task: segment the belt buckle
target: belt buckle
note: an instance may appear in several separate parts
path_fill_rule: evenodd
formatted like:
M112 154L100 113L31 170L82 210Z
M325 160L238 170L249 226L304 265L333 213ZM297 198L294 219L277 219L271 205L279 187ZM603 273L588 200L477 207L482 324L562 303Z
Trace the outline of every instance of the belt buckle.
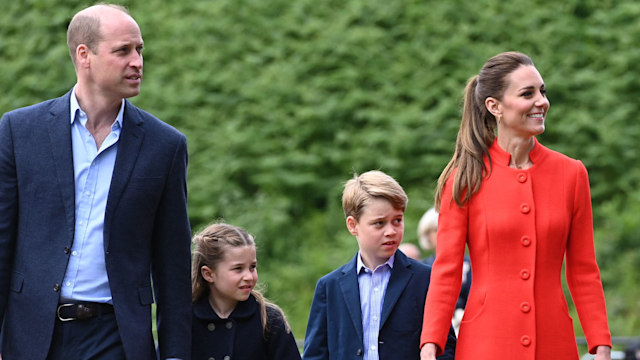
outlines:
M75 305L73 304L62 304L58 306L56 313L59 320L65 322L75 320L74 318L62 318L60 314L60 310L65 307L71 307Z

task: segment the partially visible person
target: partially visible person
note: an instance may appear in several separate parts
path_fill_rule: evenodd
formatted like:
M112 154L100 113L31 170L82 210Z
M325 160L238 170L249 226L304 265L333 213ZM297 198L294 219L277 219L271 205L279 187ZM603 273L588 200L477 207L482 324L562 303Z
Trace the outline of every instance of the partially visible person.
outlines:
M0 122L0 321L3 325L2 356L4 360L45 359L49 360L116 359L154 360L158 358L152 328L152 304L156 301L159 354L161 359L189 357L191 340L190 261L190 226L187 214L187 143L184 135L152 115L134 106L126 99L138 95L143 75L143 40L139 26L125 8L116 5L100 4L83 9L72 18L68 27L67 43L76 74L77 84L65 96L3 114Z
M430 268L424 264L409 258L398 249L404 235L404 213L408 200L407 195L394 178L380 171L371 171L355 176L345 184L342 197L342 203L348 231L356 238L359 249L351 261L318 280L310 311L304 346L303 360L334 360L357 359L372 360L419 359L419 342L422 308L429 284ZM447 336L444 354L438 359L454 359L456 338L451 326Z
M438 213L434 208L430 208L423 215L419 222L418 229L418 237L421 247L425 250L431 252L430 256L426 257L423 261L431 267L435 260L435 254L437 242L437 233ZM456 304L452 321L457 336L464 313L471 286L472 276L470 258L466 254L463 261L462 276L462 283L460 292Z
M429 253L434 252L436 247L438 217L439 215L435 208L429 208L423 215L420 220L418 224L417 231L418 242L421 249ZM435 254L431 256L435 259Z
M403 243L397 248L401 251L407 256L410 258L417 260L421 260L421 255L420 250L415 244L411 243Z
M625 350L625 360L640 360L640 342L633 342L635 343L630 343Z
M268 300L255 288L258 281L256 247L254 238L242 228L224 223L214 223L193 237L192 286L193 312L192 329L192 350L191 359L196 360L220 359L275 360L300 360L300 354L293 334L282 310L276 305Z
M564 262L567 281L591 353L599 360L611 360L611 337L608 325L604 294L594 249L592 214L588 174L582 163L545 147L535 138L545 130L545 121L549 107L545 83L530 58L522 53L506 52L490 58L478 75L469 80L465 92L463 113L454 155L440 177L436 194L436 207L439 211L438 242L431 280L431 287L426 300L421 340L423 360L430 360L443 351L450 321L460 289L465 249L467 244L473 268L473 281L463 320L460 327L456 360L530 359L535 360L579 360L574 329L561 284L562 267Z

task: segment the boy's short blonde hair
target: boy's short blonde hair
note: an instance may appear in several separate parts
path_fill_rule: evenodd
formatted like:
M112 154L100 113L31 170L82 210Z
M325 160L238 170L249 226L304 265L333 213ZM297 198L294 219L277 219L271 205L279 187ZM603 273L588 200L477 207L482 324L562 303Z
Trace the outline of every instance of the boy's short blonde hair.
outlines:
M397 181L392 177L381 171L373 170L364 173L360 175L354 174L353 178L345 183L342 199L343 210L346 217L353 216L358 221L368 203L373 199L387 199L395 209L405 211L408 201L408 197L403 189Z

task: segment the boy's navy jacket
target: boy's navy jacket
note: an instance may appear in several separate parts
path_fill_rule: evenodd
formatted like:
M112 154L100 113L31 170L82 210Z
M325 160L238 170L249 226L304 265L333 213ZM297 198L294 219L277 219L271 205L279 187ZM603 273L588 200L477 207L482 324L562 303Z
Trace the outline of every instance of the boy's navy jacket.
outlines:
M340 360L363 359L364 353L363 330L357 270L357 253L351 261L318 280L312 304L305 338L303 360ZM419 346L425 300L429 283L431 267L409 258L400 251L396 251L393 266L383 302L378 346L379 360L408 360L421 358ZM444 354L437 359L454 359L456 340L455 334L451 327Z

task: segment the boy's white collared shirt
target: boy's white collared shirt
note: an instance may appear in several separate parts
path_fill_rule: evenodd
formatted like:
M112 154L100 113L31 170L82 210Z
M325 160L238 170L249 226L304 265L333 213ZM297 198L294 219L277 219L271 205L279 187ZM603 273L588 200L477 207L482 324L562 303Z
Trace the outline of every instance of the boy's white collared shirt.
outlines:
M379 360L378 347L378 338L380 326L382 307L386 290L390 277L395 255L392 255L385 263L380 265L375 269L368 269L363 263L360 252L358 252L356 269L358 276L363 333L364 349L364 360Z

